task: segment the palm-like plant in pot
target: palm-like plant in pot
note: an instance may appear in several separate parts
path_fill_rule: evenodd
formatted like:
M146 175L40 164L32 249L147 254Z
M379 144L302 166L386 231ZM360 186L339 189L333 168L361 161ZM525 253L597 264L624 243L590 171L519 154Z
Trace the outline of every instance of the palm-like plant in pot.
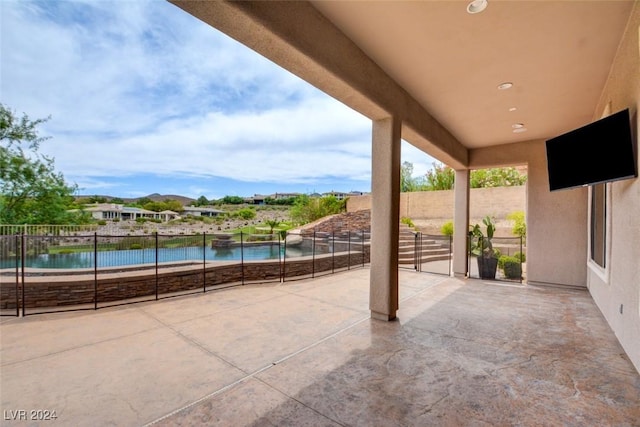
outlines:
M477 257L479 276L483 279L495 279L499 255L492 245L492 239L496 228L491 217L487 215L483 220L486 230L486 234L484 234L479 223L472 226L469 233L471 238L471 254Z

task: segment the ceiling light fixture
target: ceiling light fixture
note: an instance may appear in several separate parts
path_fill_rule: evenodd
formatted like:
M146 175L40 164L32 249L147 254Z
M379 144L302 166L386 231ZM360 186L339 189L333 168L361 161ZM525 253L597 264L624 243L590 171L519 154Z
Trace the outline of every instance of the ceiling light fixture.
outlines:
M524 128L524 124L520 123L514 123L513 125L512 123L512 128L515 129L517 129Z
M488 4L488 0L473 0L468 4L467 8L467 12L470 14L476 14L481 12L485 10Z
M517 110L517 108L515 107L510 107L508 111L511 112L513 112Z
M521 128L517 128L513 129L513 133L522 133L527 131L527 128L523 127L519 127Z
M504 82L500 84L497 87L498 90L505 90L509 89L513 87L513 83L509 82Z

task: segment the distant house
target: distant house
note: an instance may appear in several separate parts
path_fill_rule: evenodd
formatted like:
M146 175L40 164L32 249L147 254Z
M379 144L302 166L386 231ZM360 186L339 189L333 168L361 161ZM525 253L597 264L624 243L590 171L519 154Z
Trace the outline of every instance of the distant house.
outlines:
M297 197L301 195L301 193L274 193L276 194L270 196L272 199L277 200L284 199L293 198Z
M201 207L186 206L183 210L184 216L203 217L217 217L217 216L225 213L225 211L215 209L211 208Z
M168 221L179 217L178 213L171 211L156 212L135 207L127 207L120 204L114 204L104 203L88 207L83 210L90 213L94 219L101 220L135 220L139 218L156 219L164 221Z
M254 196L245 198L245 202L249 204L259 205L263 205L266 203L266 199L272 197L270 196L262 195L258 194L254 194Z
M323 197L332 196L333 196L338 200L343 200L349 197L356 196L361 196L365 194L366 193L356 191L352 191L348 193L331 191L332 192L327 192L322 194Z

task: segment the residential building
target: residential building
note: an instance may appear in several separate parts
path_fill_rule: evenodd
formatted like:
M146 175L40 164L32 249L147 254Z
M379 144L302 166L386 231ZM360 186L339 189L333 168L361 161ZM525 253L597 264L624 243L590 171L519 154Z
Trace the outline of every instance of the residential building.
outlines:
M85 208L84 210L90 213L94 219L101 220L135 220L139 218L156 219L161 220L165 222L179 217L179 214L175 212L166 210L167 211L157 212L135 207L129 207L119 204L113 204L106 203L102 204L99 204Z
M201 207L185 206L183 209L183 213L185 216L204 217L216 217L220 215L225 213L225 211L205 207Z
M338 200L343 200L349 197L356 196L361 196L365 194L366 193L356 191L352 191L347 193L346 192L342 192L330 191L332 192L327 192L322 194L322 197L332 196L336 198Z

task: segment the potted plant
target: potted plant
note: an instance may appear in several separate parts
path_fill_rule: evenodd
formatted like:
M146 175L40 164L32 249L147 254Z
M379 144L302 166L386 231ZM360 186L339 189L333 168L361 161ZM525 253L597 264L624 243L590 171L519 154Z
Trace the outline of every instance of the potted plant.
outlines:
M520 280L522 275L522 265L520 259L516 256L505 256L507 255L499 257L498 267L504 271L505 278L510 279L516 279Z
M483 223L486 227L486 235L483 233L479 224L472 226L469 233L471 238L471 254L477 257L479 275L481 279L495 279L498 263L499 253L492 247L492 240L495 230L495 224L490 216L486 216L483 220Z

